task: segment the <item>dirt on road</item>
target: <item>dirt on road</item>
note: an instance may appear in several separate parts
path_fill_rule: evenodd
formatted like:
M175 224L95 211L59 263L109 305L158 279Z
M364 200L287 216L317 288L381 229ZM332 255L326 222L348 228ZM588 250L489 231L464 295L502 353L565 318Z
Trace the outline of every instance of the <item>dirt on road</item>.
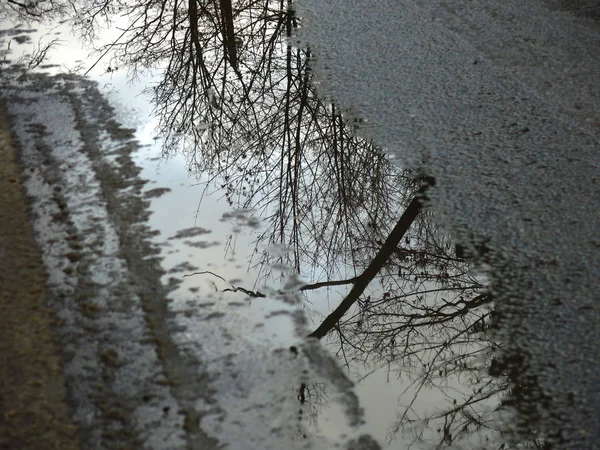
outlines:
M0 353L2 360L0 367L0 449L55 449L68 450L80 448L76 428L72 421L72 411L67 402L66 386L63 374L58 340L53 330L54 318L53 313L46 303L46 271L29 222L27 199L24 190L18 156L18 144L11 136L3 105L0 104L0 315Z
M22 74L18 71L4 71L1 94L4 104L2 159L2 211L0 247L3 277L1 308L7 311L0 320L0 358L9 362L0 369L2 427L0 449L77 449L77 437L84 449L153 449L212 448L199 428L193 401L205 391L197 392L196 371L170 340L168 327L167 290L161 284L162 271L156 249L150 241L153 232L146 226L148 202L142 194L147 180L142 180L130 154L138 149L131 130L120 127L114 119L114 112L91 81L72 76L52 76L30 73Z

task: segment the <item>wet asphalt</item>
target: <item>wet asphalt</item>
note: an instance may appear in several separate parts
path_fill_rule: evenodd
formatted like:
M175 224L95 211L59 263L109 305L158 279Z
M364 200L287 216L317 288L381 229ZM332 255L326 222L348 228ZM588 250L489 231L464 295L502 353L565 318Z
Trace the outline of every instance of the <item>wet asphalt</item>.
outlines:
M540 430L559 448L596 449L600 440L600 307L597 288L600 277L599 238L600 169L600 25L597 5L583 2L459 1L430 2L394 1L322 2L307 0L299 3L299 14L305 19L300 41L314 50L320 89L351 114L366 119L365 131L404 166L421 168L437 179L431 203L453 235L477 254L480 248L490 249L479 263L490 275L497 302L498 326L497 339L503 343L502 357L513 381L523 388L518 400L522 426Z

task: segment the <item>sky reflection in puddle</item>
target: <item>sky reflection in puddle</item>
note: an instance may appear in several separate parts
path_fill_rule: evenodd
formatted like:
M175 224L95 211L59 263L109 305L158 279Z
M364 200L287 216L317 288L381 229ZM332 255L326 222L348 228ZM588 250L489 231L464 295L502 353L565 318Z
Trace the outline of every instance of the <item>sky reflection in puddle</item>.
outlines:
M155 139L156 118L152 118L152 106L139 90L161 77L144 77L131 86L122 72L98 66L90 74L115 108L117 121L135 129L142 148L134 160L142 169L140 177L150 181L146 187L151 203L150 228L161 231L153 240L160 247L166 286L173 277L179 284L169 297L175 342L203 362L219 398L219 406L229 414L225 420L217 413L204 419L202 426L229 434L219 436L237 449L243 441L260 443L262 422L268 421L272 430L285 429L280 440L274 432L272 448L304 433L302 426L316 431L336 442L348 431L348 415L342 410L353 402L341 398L349 392L335 383L326 383L329 368L323 359L322 373L309 364L317 382L297 372L297 364L288 362L296 353L287 347L299 346L298 327L304 335L313 330L349 292L349 283L313 291L279 293L296 269L306 283L354 277L379 248L396 213L417 189L414 174L406 174L381 156L372 167L362 168L376 153L369 142L353 135L357 121L311 97L322 111L328 132L337 133L336 128L353 130L339 135L357 152L369 148L362 158L350 161L360 169L347 168L349 179L368 178L360 187L366 190L386 176L385 183L404 182L407 187L390 193L385 218L369 216L369 208L381 201L384 190L358 202L354 223L336 215L331 226L353 245L339 242L340 253L324 254L336 234L324 229L310 236L319 245L316 250L299 248L297 240L290 255L277 246L255 242L272 222L259 219L262 211L231 200L232 196L221 191L206 195L213 187L197 169L189 153L164 155L162 138ZM486 376L493 346L483 334L489 324L491 298L485 297L483 279L471 273L468 261L456 254L454 246L428 216L416 225L396 249L394 259L333 331L326 346L347 369L351 379L362 380L355 389L368 422L360 429L389 444L384 448L399 449L416 440L423 439L422 448L434 448L437 442L449 447L457 442L475 447L501 442L497 427L499 397L507 389L502 380ZM313 226L332 221L332 205L315 198L306 198L305 213ZM238 406L241 398L256 404L268 400L281 399L280 415L252 417ZM331 166L287 183L310 183L328 176L327 170L343 162L336 155ZM321 136L317 144L302 133L303 144L315 151L341 151ZM368 192L333 190L316 193L324 197L349 194L348 206L359 196L368 197ZM298 404L289 402L289 389L298 389L297 398L307 419L298 427ZM313 322L300 326L295 320L297 310L305 307ZM74 52L66 45L55 62L69 65ZM196 124L196 133L209 132L213 120ZM284 374L270 386L261 385L277 371ZM270 292L271 298L247 296L247 292ZM249 376L242 384L232 380L239 372ZM270 138L253 136L258 130L247 131L249 141ZM309 358L321 358L307 343ZM196 230L195 235L177 236L183 230ZM286 384L293 379L304 379L297 387ZM253 201L260 206L262 199L260 190ZM404 306L389 309L392 299ZM368 239L356 239L356 234L364 233ZM263 252L270 254L256 266ZM236 149L235 158L246 158ZM239 386L239 392L231 392L231 386ZM305 261L296 255L304 251ZM179 132L170 135L176 142Z

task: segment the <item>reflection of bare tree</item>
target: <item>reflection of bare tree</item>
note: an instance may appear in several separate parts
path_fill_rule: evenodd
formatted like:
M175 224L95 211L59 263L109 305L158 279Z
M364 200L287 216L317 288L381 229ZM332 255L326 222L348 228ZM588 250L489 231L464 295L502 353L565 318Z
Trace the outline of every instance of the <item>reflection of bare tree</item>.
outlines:
M427 227L427 220L422 220L405 241L396 240L389 259L378 273L379 285L369 294L356 299L344 315L325 329L330 332L339 357L349 366L364 366L386 368L390 376L396 375L404 380L405 391L399 396L402 406L395 426L388 437L392 440L398 432L411 433L416 440L438 440L437 445L442 446L470 438L473 433L497 427L490 407L506 389L506 382L490 377L487 371L493 348L485 333L491 319L492 296L484 291L480 280L471 273L468 261L456 256L454 247L442 236ZM446 405L438 405L435 412L424 414L415 409L421 394L432 389L453 400ZM437 438L429 436L425 424L437 430ZM324 337L323 324L311 336ZM389 239L380 245L382 249L391 243ZM349 295L340 304L348 301Z
M48 55L51 50L55 47L60 45L60 40L56 38L44 44L40 39L37 46L34 47L32 52L20 58L17 62L17 64L22 65L30 70L38 67L47 61Z
M357 137L354 132L360 121L351 120L337 108L317 97L310 69L310 51L292 47L291 38L299 23L288 3L271 1L185 1L166 0L144 4L122 4L97 0L80 7L78 23L87 37L94 38L100 23L108 18L111 11L117 11L128 19L121 36L109 45L98 48L99 56L111 49L110 69L126 67L134 77L148 69L162 69L157 83L147 89L153 97L160 123L159 127L166 139L165 152L186 150L193 169L211 174L223 189L231 205L259 210L266 226L260 241L283 244L294 249L288 262L298 272L302 261L319 271L331 275L341 254L352 262L361 236L383 228L393 221L400 203L406 195L402 187L407 180L368 140ZM258 264L272 261L266 253Z
M502 417L509 417L506 407L512 406L510 399L535 389L534 384L515 383L514 363L505 364L493 357L498 345L491 340L488 331L495 320L492 295L484 289L479 278L471 274L468 260L456 256L456 249L440 234L428 229L424 219L409 238L395 248L392 256L378 274L379 286L356 300L337 321L323 327L333 313L311 334L320 339L329 333L330 343L348 367L368 367L367 375L376 370L386 370L389 377L402 379L403 392L399 392L400 408L395 425L389 430L388 439L393 440L399 433L421 444L418 448L442 448L458 445L480 448L489 445L524 443L533 448L550 448L531 426L520 431L520 437L505 433ZM422 397L432 398L432 394L440 400L424 411ZM338 305L350 299L350 293ZM419 243L418 236L428 238ZM382 248L391 242L388 237Z
M122 36L108 47L115 52L110 67L127 67L134 76L147 68L164 68L156 85L149 87L166 141L166 153L184 148L194 169L207 173L220 182L231 205L259 210L266 224L257 242L282 244L292 249L289 265L305 276L326 277L326 284L351 285L350 293L311 335L320 339L330 333L337 337L338 353L347 363L372 363L402 368L411 380L411 395L392 433L426 422L440 423L440 443L448 444L481 428L492 427L478 407L499 394L506 387L486 376L492 346L483 333L490 320L491 295L483 292L481 282L472 275L465 260L422 212L423 179L393 167L369 141L356 136L355 129L361 124L317 96L310 69L310 51L291 47L290 38L300 22L285 2L166 1L150 3L146 8L125 7L128 23ZM446 408L422 418L413 407L421 390L434 387L444 393L451 378L465 390ZM253 296L263 295L245 288L232 288ZM268 263L279 257L264 256L258 263ZM310 392L307 384L299 393Z
M309 267L320 277L345 276L366 256L359 244L363 235L380 234L395 220L398 210L410 195L404 188L411 179L387 160L371 142L354 135L360 122L317 96L310 69L310 50L293 47L291 39L299 23L290 2L267 0L159 0L150 2L113 0L72 1L56 4L71 5L73 26L91 43L96 42L104 28L118 27L119 32L114 40L97 48L98 61L110 71L125 69L134 77L151 70L156 76L156 83L146 89L152 95L160 121L159 128L166 140L165 152L186 151L192 169L211 174L232 206L257 209L266 225L258 241L285 245L293 250L284 262L296 270ZM269 254L262 254L255 264L262 266L275 260ZM340 265L340 256L350 263Z
M459 444L479 448L483 446L524 444L531 448L548 449L552 446L534 428L539 410L524 410L518 399L525 397L544 398L535 381L520 377L526 359L521 355L496 355L500 344L494 342L489 332L497 323L492 294L472 271L472 260L464 256L464 249L457 248L423 215L401 237L392 239L395 229L385 241L373 240L380 253L393 243L394 248L386 252L390 257L377 273L378 285L368 293L352 295L352 290L311 335L320 339L328 334L339 358L349 367L368 367L367 375L376 370L386 369L389 378L397 377L402 380L403 391L399 393L400 409L394 426L389 430L388 439L393 440L399 433L421 443L420 448L444 448ZM508 433L502 420L510 417L512 406L527 420L517 434ZM441 402L424 412L421 397L430 397L437 392ZM473 248L481 257L488 252L486 244L478 244ZM335 314L341 308L344 314Z
M0 21L6 28L12 24L12 28L7 28L0 31L0 38L9 37L5 47L0 50L1 61L0 65L10 64L17 67L22 71L34 69L47 62L48 55L54 48L60 46L60 39L54 37L47 42L40 40L33 45L31 51L24 54L14 61L8 60L8 55L12 52L11 46L14 42L18 44L33 43L29 35L37 30L32 27L39 23L49 23L63 16L69 5L63 0L46 0L42 1L28 0L7 0L0 2Z
M494 345L485 333L492 319L493 299L470 270L469 263L423 211L423 195L434 180L399 169L390 163L371 142L355 135L361 121L318 97L312 78L310 50L292 47L291 37L300 24L289 2L268 0L156 0L145 2L126 2L119 0L73 1L74 24L91 43L107 23L117 24L121 31L115 40L97 49L99 61L107 55L107 70L127 69L133 77L152 69L158 81L147 89L153 99L167 153L185 151L192 169L210 174L232 206L256 209L264 219L264 230L256 242L281 244L292 249L289 258L264 254L255 262L263 267L276 261L289 263L292 270L316 281L302 290L345 284L351 287L350 292L310 335L320 339L330 335L345 363L384 366L408 380L401 413L391 434L413 430L415 439L430 439L422 425L429 424L436 430L436 445L443 446L469 437L476 431L496 428L492 413L484 409L507 391L510 375L500 371L495 379L488 377ZM435 389L449 398L448 404L424 415L414 407L424 389ZM311 387L307 384L299 389L299 401L310 402ZM231 289L257 297L264 295L239 286ZM311 402L318 403L319 394Z
M42 1L38 0L6 0L0 3L0 19L20 20L28 22L37 21L50 21L62 16L66 13L69 6L69 2L62 0L46 0Z
M386 367L390 374L400 374L405 380L405 391L401 394L402 409L389 436L392 440L397 433L410 434L417 440L437 441L436 445L443 446L469 439L476 434L484 436L492 431L499 434L497 419L500 397L507 392L509 378L504 375L491 378L488 371L495 346L486 334L493 317L492 295L485 291L480 278L472 273L469 260L465 259L422 211L427 189L435 182L424 177L422 186L384 241L373 237L363 239L365 267L357 276L302 286L301 291L346 285L351 290L309 336L320 339L330 336L340 358L349 366ZM435 410L424 415L415 406L424 392L438 391L447 400ZM253 297L261 297L261 293L234 288ZM302 384L300 394L307 392L309 384ZM376 255L369 256L369 244ZM431 429L436 430L436 435L431 437ZM301 403L307 402L307 397L302 397ZM378 286L371 286L376 279Z

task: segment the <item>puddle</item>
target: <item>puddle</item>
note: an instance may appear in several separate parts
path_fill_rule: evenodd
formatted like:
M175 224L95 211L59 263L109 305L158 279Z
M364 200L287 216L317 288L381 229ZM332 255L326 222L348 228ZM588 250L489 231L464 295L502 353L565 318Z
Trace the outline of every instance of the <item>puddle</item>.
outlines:
M504 237L538 257L550 257L549 252L522 238L532 231L529 222L485 236L493 206L469 215L476 189L462 197L448 194L444 185L457 176L443 159L434 134L420 136L414 152L395 148L427 123L422 98L401 112L407 126L386 129L363 96L353 103L343 81L332 83L327 63L315 58L320 78L314 78L315 56L294 39L304 20L278 4L236 5L235 19L217 29L211 21L213 15L228 17L226 2L205 4L203 11L179 10L175 4L151 37L133 32L144 18L135 6L99 34L99 42L118 44L89 58L72 37L67 23L49 32L14 28L1 34L2 56L12 63L27 50L17 71L6 70L12 94L36 103L42 112L33 122L66 121L74 107L87 126L72 130L59 124L44 144L64 146L52 153L52 164L65 188L64 202L74 229L87 233L81 248L102 244L101 258L89 264L91 285L103 286L87 304L90 316L131 279L148 283L128 304L133 325L123 316L111 315L124 340L140 343L142 350L113 343L88 361L91 379L125 395L123 384L132 381L122 369L121 385L99 380L112 360L112 347L150 369L163 386L141 397L160 401L133 400L124 409L132 418L131 439L141 438L149 448L184 448L217 448L217 442L232 449L331 448L363 449L504 448L515 445L543 445L547 436L532 425L515 433L516 365L498 357L505 341L498 329L497 300L507 296L496 276ZM55 292L77 293L78 257L72 254L71 273L63 267L66 238L50 247L47 241L62 232L38 219L38 234L44 238ZM117 425L94 423L96 400L84 392L77 418L92 435ZM52 217L61 204L48 193L48 179L31 177L28 188ZM338 57L314 28L301 42L317 42L324 56L342 67ZM39 73L85 73L98 84L93 85L73 75L42 79ZM57 303L56 308L79 330L80 315ZM35 59L53 38L62 46L48 49L48 65ZM175 41L166 41L173 12L183 20L173 34ZM383 88L376 91L372 105L387 105L391 99ZM487 176L488 182L502 190L506 176ZM319 23L312 5L303 10L315 28ZM85 362L66 367L84 388L78 372ZM381 137L392 156L378 148L370 137ZM144 44L163 35L154 54ZM69 351L76 358L85 348L75 342ZM452 206L463 212L462 219L449 218ZM443 140L451 134L438 114ZM464 244L458 246L448 233L450 228ZM11 105L14 118L27 112ZM517 384L520 389L537 389L537 384ZM79 21L76 26L91 33L91 26ZM340 105L322 95L331 91ZM518 154L514 161L526 164L527 157ZM96 342L90 336L88 344L97 353Z
M361 412L351 384L320 346L298 341L306 332L298 293L279 291L295 287L287 283L256 282L249 257L255 252L252 233L260 231L261 222L253 208L239 208L206 193L202 177L188 169L189 159L173 154L163 160L162 142L155 137L150 104L126 79L96 72L94 84L72 75L48 77L39 73L62 73L64 65L55 64L37 72L20 66L4 72L5 100L25 155L25 169L32 174L26 183L36 211L35 226L47 266L67 360L64 367L76 403L75 416L88 444L107 446L142 439L146 448L210 448L218 440L232 448L330 448L346 444L360 434ZM316 426L308 433L297 392L306 378L328 387L342 421L325 433ZM45 157L45 169L37 176L36 163ZM115 112L100 98L97 89L112 102ZM279 271L289 273L289 266L280 262ZM75 241L79 252L66 253ZM122 126L137 127L136 136ZM253 297L253 289L269 293ZM17 39L25 47L32 41ZM363 448L376 448L366 440Z

